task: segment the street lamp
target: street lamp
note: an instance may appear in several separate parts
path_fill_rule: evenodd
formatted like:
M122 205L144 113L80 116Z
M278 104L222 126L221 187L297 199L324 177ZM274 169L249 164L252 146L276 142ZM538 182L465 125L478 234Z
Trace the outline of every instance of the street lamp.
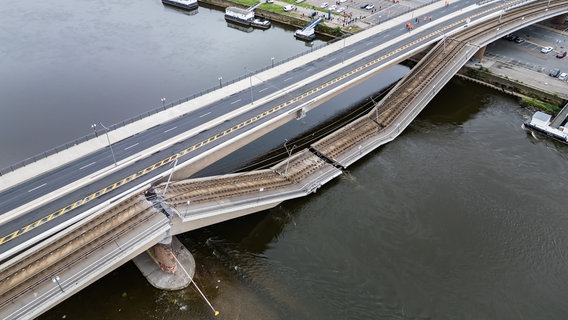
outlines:
M272 68L274 68L274 61L275 57L271 57Z
M115 156L112 148L112 144L111 144L108 132L109 132L109 128L105 127L102 123L103 122L98 123L105 129L105 131L107 139L112 156L115 166L117 166L117 164Z
M52 281L53 283L57 283L57 284L62 292L64 292L64 291L59 281L60 280L59 276L54 276L53 278L52 276Z
M163 196L165 197L167 189L169 184L174 171L178 161L178 158L176 158L173 165L172 171L171 171L165 187L163 192L162 195Z
M248 71L246 67L243 68L246 70L244 71L249 73L250 90L251 98L251 104L254 104L253 92L252 83L252 71Z
M293 145L291 149L288 149L287 144L288 140L286 138L285 141L284 146L288 155L287 161L285 169L284 176L287 177L287 172L289 165L290 158L293 150L296 146L297 145Z
M219 78L218 76L219 84L220 88L222 88L222 79L224 79L220 76Z
M163 104L163 108L165 111L165 103L166 99L164 96L162 99L161 97L162 106Z
M189 205L190 207L191 200L188 200L187 202L187 206L185 216L187 216L189 209Z
M96 137L98 137L98 134L96 130L96 124L92 124L91 127L94 131Z

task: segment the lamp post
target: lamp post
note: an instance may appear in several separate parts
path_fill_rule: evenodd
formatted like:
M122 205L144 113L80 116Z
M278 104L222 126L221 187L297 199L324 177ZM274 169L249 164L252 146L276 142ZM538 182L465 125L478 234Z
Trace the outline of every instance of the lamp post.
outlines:
M218 77L219 83L220 88L222 88L222 78L223 80L222 76L220 76Z
M178 161L178 158L176 158L173 165L172 171L171 171L165 187L163 192L162 195L163 196L165 197L167 189L169 184L174 171Z
M64 291L59 281L60 280L59 276L54 276L53 278L52 276L52 281L53 283L57 283L57 284L62 292L64 292Z
M185 216L187 216L189 209L189 205L190 207L191 200L188 200L187 202L187 206Z
M286 138L285 141L284 146L288 155L287 161L285 169L284 176L287 177L287 172L289 165L290 158L293 150L296 146L297 145L293 145L291 149L288 149L287 144L288 140Z
M250 90L251 98L251 104L254 104L253 92L252 83L252 71L247 70L247 68L245 67L243 68L246 70L244 71L249 73Z
M102 123L103 122L98 123L105 129L105 131L108 143L112 156L115 166L117 166L117 164L115 156L113 151L112 144L111 144L108 132L109 132L109 128L105 127Z
M165 104L166 98L164 97L160 99L162 103L163 108L165 111Z
M94 131L95 135L95 137L98 137L98 134L96 130L96 124L92 124L91 127Z
M275 57L271 57L272 68L274 68L274 61Z

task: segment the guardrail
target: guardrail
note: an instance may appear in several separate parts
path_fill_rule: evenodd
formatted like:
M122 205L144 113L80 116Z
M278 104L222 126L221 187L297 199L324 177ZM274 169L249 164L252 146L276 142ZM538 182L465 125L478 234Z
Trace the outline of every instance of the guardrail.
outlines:
M246 74L234 79L220 83L220 85L211 87L194 94L163 105L161 106L109 126L109 130L114 130L158 113L214 91L220 88L248 78L251 74ZM98 135L93 132L86 135L53 148L28 158L6 167L0 169L0 176L16 170L37 161L48 157L52 155L68 149L79 144L90 140L98 136ZM275 61L273 66L272 64L252 72L253 75L273 68L277 66L312 52L313 51L329 45L331 42L317 46L309 48L310 49L295 55L279 61Z
M109 126L109 130L114 130L173 107L209 93L223 87L245 79L250 76L268 70L292 60L305 55L336 42L345 38L345 36L333 39L324 44L312 47L308 50L282 60L276 62L253 72L225 82L220 82L220 84L206 89L194 94L163 105L115 124ZM6 167L0 169L0 176L16 170L30 164L58 153L76 145L90 140L98 136L94 132L91 133L48 150L28 158ZM388 16L384 21L392 19L413 11L427 6L442 0L431 0L431 1L415 7L413 7L396 15Z

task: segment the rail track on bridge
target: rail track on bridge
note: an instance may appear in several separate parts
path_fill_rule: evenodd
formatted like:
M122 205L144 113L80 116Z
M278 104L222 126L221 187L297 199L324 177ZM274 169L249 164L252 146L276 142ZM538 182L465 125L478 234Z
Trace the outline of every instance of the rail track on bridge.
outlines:
M55 236L56 241L26 257L5 265L0 274L0 314L5 314L5 308L23 295L34 292L36 288L47 283L52 288L52 279L85 259L94 252L113 242L115 242L129 232L138 225L151 219L157 212L152 203L146 200L143 194L138 194L119 203L113 208L100 215L71 232L64 235Z
M446 73L450 74L449 80L453 74L451 68L456 56L464 56L468 60L479 49L479 45L473 44L474 41L481 42L497 28L504 28L520 19L529 19L543 10L543 3L535 2L512 8L505 13L482 24L475 24L465 27L469 20L486 13L481 12L459 21L465 28L455 36L445 37L414 67L411 73L405 77L366 115L352 122L343 128L312 144L309 150L320 158L340 168L347 167L339 159L346 154L357 154L362 144L366 141L374 139L395 126L402 116L415 104L417 99L421 99L425 96L434 97L430 90L434 81ZM187 202L194 204L213 202L255 194L262 190L280 190L291 187L317 170L308 169L313 163L294 159L290 161L298 172L304 172L301 179L295 178L294 174L286 176L274 169L254 171L245 173L200 179L190 179L173 184L164 199L181 211L191 212L191 206ZM567 0L556 0L547 4L549 9L566 8ZM449 26L434 31L424 38L442 35ZM504 8L517 2L512 1L499 5ZM444 87L445 81L438 88ZM304 151L303 158L308 157ZM164 191L162 186L158 192Z
M413 68L411 72L398 83L378 104L367 116L356 121L312 145L317 152L341 164L340 158L348 153L352 153L366 141L372 139L391 128L398 127L401 116L413 106L417 101L430 93L426 90L432 90L432 82L450 69L455 57L462 55L472 57L478 47L472 41L483 41L500 28L505 28L521 20L537 17L539 12L546 10L565 9L568 2L564 0L557 0L546 3L538 1L513 8L499 16L483 24L470 26L463 31L452 37L445 37ZM433 32L443 36L444 28ZM433 95L442 88L443 83L430 95ZM460 22L466 24L467 18Z
M411 73L401 80L398 84L372 111L343 128L313 144L309 151L305 149L270 169L221 177L206 178L173 183L164 199L179 210L190 209L188 201L194 204L213 202L229 198L246 196L261 191L276 191L296 185L301 185L316 172L333 162L337 166L342 166L338 159L347 154L355 154L363 142L392 131L394 127L417 100L429 95L433 96L440 88L433 92L431 87L434 80L450 70L454 56L473 54L475 47L473 40L481 41L497 28L503 28L514 23L520 19L529 19L536 16L544 9L555 10L566 9L568 0L553 0L549 2L537 1L510 9L502 15L480 25L472 25L453 37L446 37L414 67ZM147 221L158 213L153 204L141 196L125 201L119 206L88 222L44 248L25 258L4 266L0 274L0 314L4 314L5 309L22 297L48 282L56 275L85 259L99 249L132 230L136 226ZM433 32L443 35L443 30L438 30Z

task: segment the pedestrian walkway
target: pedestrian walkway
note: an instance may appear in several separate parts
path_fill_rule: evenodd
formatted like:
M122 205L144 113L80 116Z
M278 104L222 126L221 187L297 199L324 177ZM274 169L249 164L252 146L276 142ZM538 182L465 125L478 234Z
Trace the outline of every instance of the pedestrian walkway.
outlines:
M109 132L110 140L115 143L154 127L199 109L232 94L248 89L251 85L248 80L244 79L170 108L116 129ZM444 6L443 2L439 1L432 4L418 9L374 27L355 34L346 39L344 43L334 43L317 50L264 71L251 78L252 86L256 85L262 81L266 81L293 69L325 56L342 47L367 38L392 27L399 26L412 19L412 15L422 16L433 10ZM101 135L57 153L41 159L0 176L0 191L10 188L35 176L69 163L89 154L107 147L108 143L105 136ZM169 140L156 145L152 149L136 154L117 162L119 166L106 168L68 186L73 189L90 182L94 179L99 179L136 161L148 154L161 150L190 137L219 123L243 113L260 104L268 102L269 97L255 102L254 106L250 104L241 107L209 123L205 123L195 128ZM292 85L292 89L302 86L310 79L305 79ZM460 12L449 14L435 21L440 24L447 18L451 17ZM320 74L328 74L333 68L322 70ZM427 27L435 27L434 23L424 26ZM380 47L385 46L395 40L391 40ZM372 50L378 50L378 46Z

